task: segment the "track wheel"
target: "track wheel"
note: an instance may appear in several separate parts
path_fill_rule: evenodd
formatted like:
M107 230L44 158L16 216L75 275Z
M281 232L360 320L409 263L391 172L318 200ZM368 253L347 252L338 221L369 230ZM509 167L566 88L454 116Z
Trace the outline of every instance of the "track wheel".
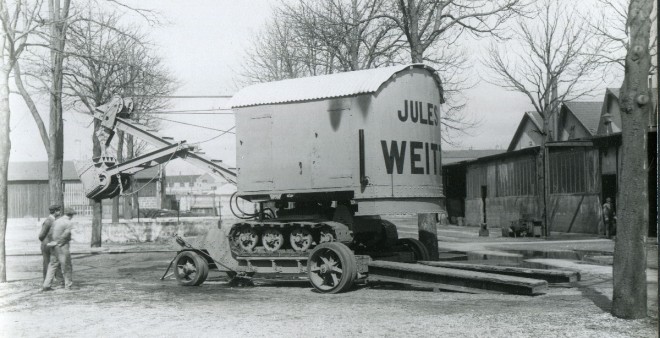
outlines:
M333 242L335 241L335 237L333 233L330 228L325 228L325 227L320 230L319 235L319 243L326 243Z
M323 243L314 248L309 257L307 266L308 274L311 283L315 289L323 293L338 293L350 289L357 275L357 265L355 257L351 250L343 244L336 242L330 243Z
M312 244L313 240L311 232L307 229L298 227L292 231L289 238L291 246L295 251L299 252L306 251Z
M265 250L269 252L274 252L280 249L284 242L284 238L282 234L279 230L273 229L265 229L262 234L262 244Z
M239 247L241 249L246 252L250 252L254 249L258 242L259 237L257 233L253 228L249 227L243 227L237 232L235 236L235 240Z
M412 238L401 238L396 243L404 247L409 251L413 253L415 261L426 261L430 260L430 255L427 249L422 242L416 239Z
M207 261L198 254L192 251L184 251L179 253L175 260L175 265L174 274L179 284L186 286L197 286L203 283L207 278L209 269Z

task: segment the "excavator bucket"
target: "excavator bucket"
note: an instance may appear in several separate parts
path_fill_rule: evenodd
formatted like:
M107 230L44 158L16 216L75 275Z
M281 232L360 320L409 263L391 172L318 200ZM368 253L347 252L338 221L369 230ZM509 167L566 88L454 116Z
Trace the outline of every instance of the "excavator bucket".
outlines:
M131 174L121 173L113 175L108 174L106 170L116 164L116 159L112 157L103 156L105 157L96 158L91 161L81 162L75 162L76 170L80 178L87 197L94 200L99 201L103 199L109 199L119 195L124 190L130 188Z

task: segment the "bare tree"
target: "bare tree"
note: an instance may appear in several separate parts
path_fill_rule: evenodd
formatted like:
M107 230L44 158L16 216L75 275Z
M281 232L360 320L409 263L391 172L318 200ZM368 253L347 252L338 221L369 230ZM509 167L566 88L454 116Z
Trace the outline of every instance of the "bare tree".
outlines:
M556 137L549 128L549 122L552 115L557 113L559 102L575 100L592 94L599 86L600 75L597 71L600 66L597 55L600 51L600 46L591 44L594 33L589 30L586 22L581 20L576 9L565 0L544 0L536 4L537 15L527 19L520 19L514 31L514 41L509 41L506 47L491 46L488 58L483 62L494 72L493 83L505 89L519 92L526 96L543 119L543 123L541 133L543 137L537 163L539 200L543 210L545 236L550 233L547 227L548 177L547 153L546 142Z
M34 13L38 12L42 3L38 1L28 4L18 1L11 3L5 0L0 0L0 109L0 283L6 282L6 254L5 245L8 211L8 170L11 145L9 124L11 115L9 103L9 78L18 61L27 45L29 36L42 24L34 19Z
M242 75L246 83L260 82L370 68L410 62L426 62L435 67L443 82L444 93L447 100L441 121L443 130L442 137L445 142L453 144L453 134L464 132L478 123L463 114L465 102L462 92L474 84L469 79L469 59L465 50L458 42L464 31L469 31L476 35L499 35L500 24L521 8L518 0L489 2L479 1L468 4L452 1L443 4L438 1L419 1L399 2L391 0L335 0L322 2L306 0L299 0L292 2L283 2L248 54ZM408 22L415 22L421 29L412 29ZM416 11L408 11L409 6L415 7ZM420 53L412 53L413 48Z
M69 38L67 49L69 57L66 64L65 81L65 95L71 97L73 105L82 104L84 110L93 112L94 107L107 103L115 95L128 95L139 94L145 98L136 101L137 108L143 113L137 116L152 127L156 128L156 123L147 117L149 110L162 107L164 99L149 97L149 95L166 95L171 91L173 82L160 63L160 59L153 55L146 38L140 31L139 27L130 27L121 25L118 13L95 12L90 10L85 16L72 24L69 29ZM102 211L102 203L94 200L93 211L91 247L101 247ZM96 136L96 132L100 127L100 121L94 120L95 131L92 136L93 146L93 158L101 157L104 147ZM118 222L118 199L113 202L113 220ZM123 141L122 137L117 152L123 158Z
M651 96L648 86L648 79L650 74L651 58L649 45L651 22L650 14L653 6L653 2L646 0L631 0L628 10L627 29L629 37L625 62L625 75L621 90L620 100L622 131L622 145L621 176L620 181L626 183L621 185L618 213L617 235L615 245L613 271L613 293L612 314L618 317L629 319L643 318L647 316L646 241L648 222L648 205L647 184L648 175L647 148L648 117L653 107Z
M314 72L316 63L312 60L316 53L308 53L315 49L315 45L310 43L307 47L301 50L296 47L294 43L294 31L290 24L280 17L276 11L274 18L267 23L263 30L255 39L251 48L247 53L245 62L241 74L242 78L240 82L247 84L275 81L284 79L295 78L307 75ZM310 65L306 65L306 61L311 61Z
M385 3L383 0L334 0L321 2L306 0L299 0L293 5L285 5L279 12L293 25L299 36L298 47L303 47L310 41L316 42L316 50L322 57L318 59L322 66L331 72L338 71L348 71L373 68L386 64L390 64L398 57L400 46L397 42L401 36L391 21L378 18L379 14L383 12Z
M521 0L390 0L391 9L381 15L394 21L399 29L405 36L412 62L419 63L428 60L428 51L435 49L438 43L444 41L456 41L464 31L477 36L502 36L502 26L508 19L521 13L523 5Z
M398 58L400 46L397 42L401 36L389 20L375 17L383 10L384 0L334 0L321 2L308 0L299 0L291 3L282 2L280 8L275 11L274 16L256 40L247 57L247 61L242 74L247 83L270 81L314 75L371 68L394 63Z
M630 38L630 32L627 25L629 1L623 0L598 0L598 14L596 17L591 12L589 20L591 29L594 31L594 43L603 46L598 54L599 60L605 67L604 75L614 74L618 79L624 70L626 57L626 53ZM657 55L657 39L649 40L649 48L652 56ZM657 12L651 12L651 24L657 22Z
M412 62L423 62L429 59L428 52L436 48L436 44L445 41L452 45L465 32L478 36L502 36L502 26L508 19L521 13L523 6L522 1L518 0L443 0L391 0L392 8L383 15L395 22L397 27L404 33Z

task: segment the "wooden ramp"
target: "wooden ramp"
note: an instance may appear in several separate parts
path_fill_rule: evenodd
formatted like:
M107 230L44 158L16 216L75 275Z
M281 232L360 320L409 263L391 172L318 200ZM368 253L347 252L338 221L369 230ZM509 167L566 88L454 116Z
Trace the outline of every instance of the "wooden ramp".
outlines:
M560 283L575 282L580 280L580 276L578 272L561 270L547 269L538 269L515 267L502 266L478 264L473 264L449 262L425 261L421 261L417 263L431 266L449 268L482 272L537 279L541 279L546 281L549 283Z
M368 266L369 272L368 281L376 281L393 282L424 287L437 288L447 290L472 293L508 293L524 295L535 295L544 293L547 288L548 284L545 280L534 279L489 273L416 264L382 261L371 261Z

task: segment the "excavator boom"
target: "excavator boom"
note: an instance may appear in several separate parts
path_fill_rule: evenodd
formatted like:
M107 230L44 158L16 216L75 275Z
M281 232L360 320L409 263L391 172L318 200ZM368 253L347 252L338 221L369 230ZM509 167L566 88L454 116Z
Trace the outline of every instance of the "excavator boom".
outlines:
M144 125L130 119L133 108L133 101L129 98L114 97L109 103L96 108L93 117L101 121L101 128L95 132L102 145L102 156L85 162L76 162L75 166L83 184L87 197L92 199L99 200L113 198L129 187L130 181L130 176L140 171L169 161L178 158L182 159L215 176L235 185L236 181L236 173L231 169L225 166L221 162L212 160L198 153L198 148L183 141L175 142L170 138L164 137ZM117 129L138 138L158 148L154 151L137 157L121 163L117 163L116 158L107 154L107 150Z

